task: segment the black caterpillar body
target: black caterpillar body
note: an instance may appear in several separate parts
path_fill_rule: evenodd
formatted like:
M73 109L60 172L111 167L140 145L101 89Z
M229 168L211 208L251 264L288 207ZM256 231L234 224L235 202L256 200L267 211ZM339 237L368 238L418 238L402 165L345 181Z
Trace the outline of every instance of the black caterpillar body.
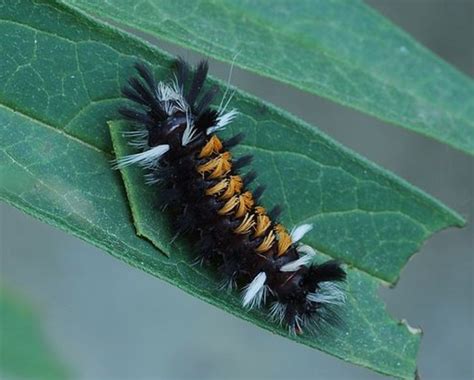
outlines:
M135 130L128 133L140 153L117 159L117 167L137 164L147 169L146 182L152 186L157 186L157 194L176 224L177 233L185 233L196 245L196 254L203 263L215 266L227 287L242 289L243 307L268 307L271 318L287 325L292 332L301 333L303 328L318 325L318 321L331 322L331 305L344 303L345 297L338 284L345 280L346 274L337 261L331 261L318 265L314 263L315 250L299 241L312 227L306 224L295 228L290 233L278 221L280 210L278 206L268 212L258 203L264 188L258 186L252 193L248 185L257 177L253 171L243 175L241 170L251 162L251 155L233 159L230 149L241 141L244 136L240 134L223 141L214 133L230 123L237 114L236 110L226 111L222 101L218 109L211 108L210 104L217 94L216 86L202 93L208 69L207 62L201 62L194 71L180 58L176 62L176 77L168 82L157 82L149 69L143 64L136 65L139 77L130 78L128 86L123 89L124 96L136 103L137 107L127 107L120 110L121 114L133 123Z

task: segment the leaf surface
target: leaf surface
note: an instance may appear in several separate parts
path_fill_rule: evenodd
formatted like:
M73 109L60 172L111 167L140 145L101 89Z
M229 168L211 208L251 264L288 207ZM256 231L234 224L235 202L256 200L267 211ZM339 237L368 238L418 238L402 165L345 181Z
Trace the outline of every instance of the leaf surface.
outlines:
M403 368L402 371L397 370L390 374L402 377L401 372L406 370L408 379L413 377L416 366L415 358L418 350L421 331L409 328L403 323L394 321L386 311L383 304L377 295L378 281L372 277L356 269L349 268L346 290L349 296L344 308L338 311L343 322L338 328L325 327L324 331L317 337L306 335L296 337L289 335L286 329L268 321L267 315L261 311L247 312L242 309L239 297L234 293L226 293L221 290L219 280L213 271L190 264L189 248L185 242L173 239L173 232L169 227L169 221L150 206L154 204L156 197L150 186L143 186L143 171L136 167L125 167L121 171L131 206L136 228L140 234L156 244L158 248L173 260L177 260L180 266L179 270L188 285L191 283L209 290L211 294L221 294L221 298L217 300L217 305L242 318L247 319L275 333L286 336L299 342L332 354L348 361L372 368L383 373L388 373L387 368ZM110 122L110 127L114 149L118 156L134 153L123 134L130 129L125 122ZM265 160L258 169L263 170L270 164ZM325 255L320 255L319 260L323 262L329 258ZM152 223L153 229L143 222ZM392 342L391 347L386 346L388 341ZM372 367L377 363L377 368Z
M330 0L277 0L270 3L254 0L235 1L231 0L170 1L164 0L143 0L139 1L117 0L104 2L97 0L66 0L66 2L96 15L122 23L226 62L234 61L237 66L330 99L399 126L404 127L450 145L469 154L474 154L474 82L438 57L375 11L360 1Z
M119 172L111 170L112 146L106 121L118 117L116 110L120 103L120 88L133 72L133 65L138 58L149 62L160 79L169 77L170 57L128 35L109 28L59 3L51 1L20 1L0 7L0 48L3 54L0 64L0 195L2 199L36 217L73 234L103 249L112 255L240 317L278 334L288 336L286 331L268 322L263 312L247 312L241 309L238 295L221 293L214 272L192 266L193 255L179 246L171 246L165 235L159 235L166 229L157 212L156 224L148 227L157 231L153 240L170 258L162 254L147 240L136 235L125 190ZM242 113L227 133L246 131L247 138L236 154L251 152L255 157L255 167L260 173L259 181L269 186L264 199L265 204L283 203L286 210L284 221L288 226L305 221L315 223L315 228L306 241L329 256L339 258L351 266L348 285L350 297L345 317L350 323L348 327L317 338L306 336L289 338L383 373L403 378L413 378L419 336L389 317L375 292L381 281L394 282L405 262L433 232L449 226L461 226L464 222L457 214L405 182L353 153L312 127L274 107L238 91L232 105ZM131 177L129 184L143 186Z

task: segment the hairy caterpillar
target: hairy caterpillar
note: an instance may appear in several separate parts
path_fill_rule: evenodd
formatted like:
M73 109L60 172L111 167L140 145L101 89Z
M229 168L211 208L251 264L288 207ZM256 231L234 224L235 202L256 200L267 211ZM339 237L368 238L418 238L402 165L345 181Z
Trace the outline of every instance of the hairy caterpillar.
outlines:
M243 139L242 133L222 141L216 133L230 123L238 114L236 110L225 111L231 98L224 104L225 93L217 110L210 106L218 91L216 86L204 92L203 87L208 71L207 62L203 61L193 70L180 58L176 63L176 74L173 80L156 82L152 72L143 64L135 64L139 76L131 78L123 91L124 96L135 103L137 107L122 107L119 112L134 125L134 130L126 133L140 153L118 158L117 167L137 164L146 170L146 183L157 188L157 196L173 217L177 234L186 234L195 245L199 261L216 267L228 289L241 288L243 307L255 308L267 306L270 318L288 326L291 332L302 333L303 329L317 327L320 321L331 323L336 317L331 311L331 305L344 303L345 297L338 284L345 280L346 274L337 261L328 261L319 265L314 262L315 250L299 242L313 226L306 224L296 227L290 232L278 221L281 210L278 206L268 211L258 203L265 189L259 186L250 192L249 185L256 177L254 170L242 175L242 169L251 162L251 155L234 159L230 150Z

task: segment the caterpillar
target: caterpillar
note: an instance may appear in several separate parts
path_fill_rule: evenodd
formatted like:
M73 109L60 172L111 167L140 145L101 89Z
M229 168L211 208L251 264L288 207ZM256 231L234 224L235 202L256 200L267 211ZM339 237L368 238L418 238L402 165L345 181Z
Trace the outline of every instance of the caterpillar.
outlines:
M218 86L203 90L208 72L208 62L203 60L194 69L179 57L175 62L175 74L170 81L157 81L149 68L144 63L136 63L137 76L131 77L122 91L124 97L133 102L119 109L120 114L133 125L133 130L126 133L130 144L137 148L138 153L117 158L116 167L121 168L130 165L138 165L146 170L144 182L157 188L157 197L172 218L177 235L185 234L194 245L197 259L200 263L215 267L226 289L241 289L243 308L267 308L270 319L287 326L291 333L301 334L305 328L310 330L324 322L331 323L336 320L332 305L342 305L345 301L345 295L340 285L346 279L346 273L339 262L331 260L321 264L315 264L316 250L300 242L304 235L313 228L310 224L303 224L288 231L279 221L282 207L277 206L268 211L259 202L265 189L261 185L251 191L249 185L257 178L254 170L243 174L244 168L250 164L252 156L234 157L230 150L245 138L241 133L227 139L218 138L218 134L239 115L236 109L226 111L232 96L226 101L224 95L218 108L210 106L218 93Z

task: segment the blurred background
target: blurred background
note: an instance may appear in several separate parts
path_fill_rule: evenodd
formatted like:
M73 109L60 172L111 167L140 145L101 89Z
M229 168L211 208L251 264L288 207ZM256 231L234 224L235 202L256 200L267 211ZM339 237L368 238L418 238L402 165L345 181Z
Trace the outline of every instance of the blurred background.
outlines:
M89 245L5 205L1 205L1 243L0 266L2 283L29 301L40 315L46 336L61 359L79 379L230 379L381 379L385 377L268 333L190 296L175 288L125 264ZM407 265L396 288L379 290L390 312L397 318L405 318L414 326L422 326L424 333L418 361L421 379L473 379L473 279L474 230L471 222L474 212L474 159L443 145L322 99L234 68L232 84L279 106L318 127L337 140L441 200L467 218L470 223L464 230L452 229L436 234ZM457 0L395 1L370 0L370 4L444 59L469 76L474 76L474 2ZM146 38L151 42L172 53L179 54L194 63L199 56L158 40ZM226 80L230 67L211 60L211 74Z

